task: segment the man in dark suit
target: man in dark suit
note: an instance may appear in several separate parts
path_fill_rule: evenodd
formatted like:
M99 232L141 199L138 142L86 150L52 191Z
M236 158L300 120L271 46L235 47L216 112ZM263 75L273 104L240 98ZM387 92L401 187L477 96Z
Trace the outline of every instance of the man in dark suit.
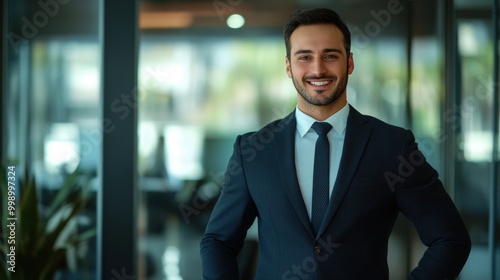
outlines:
M470 251L470 239L461 217L434 170L418 149L413 134L408 130L392 126L372 117L362 115L347 103L346 94L347 81L354 68L353 56L350 52L350 34L347 27L335 12L327 9L313 9L293 13L285 27L284 34L287 52L286 69L298 92L297 108L290 115L267 125L259 131L238 136L234 145L234 152L229 162L221 195L214 209L201 244L201 254L204 279L239 279L237 256L242 247L248 229L257 217L259 237L259 260L255 279L350 279L388 279L387 250L388 240L397 216L401 212L413 223L421 240L428 248L408 279L456 279L467 259Z

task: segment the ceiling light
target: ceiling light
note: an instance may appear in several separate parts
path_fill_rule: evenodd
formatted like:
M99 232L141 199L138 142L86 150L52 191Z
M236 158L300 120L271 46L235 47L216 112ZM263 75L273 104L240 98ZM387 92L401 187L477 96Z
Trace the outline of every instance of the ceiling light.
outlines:
M227 25L231 28L236 29L240 28L245 24L245 20L244 17L238 14L233 14L227 18Z

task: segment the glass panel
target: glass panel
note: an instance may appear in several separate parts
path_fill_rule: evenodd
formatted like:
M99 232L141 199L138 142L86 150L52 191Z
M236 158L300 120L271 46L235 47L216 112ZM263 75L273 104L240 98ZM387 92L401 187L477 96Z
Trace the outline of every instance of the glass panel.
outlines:
M462 273L462 279L495 279L490 275L491 267L491 258L488 237L490 229L488 224L491 181L491 165L493 141L492 126L493 116L492 112L493 66L493 49L491 7L478 4L465 7L459 6L457 27L460 70L459 99L457 106L451 109L449 117L456 122L455 130L458 143L458 147L455 165L456 171L456 201L462 213L472 239L473 246L469 259Z
M55 263L55 279L96 279L96 249L95 236L92 232L96 225L95 182L98 156L100 149L99 100L100 85L99 76L100 60L97 30L98 1L71 2L59 1L9 1L7 61L8 68L7 75L8 80L6 97L7 103L2 105L10 119L6 139L9 165L15 165L19 173L18 200L25 192L26 182L22 179L26 170L35 177L38 200L34 206L39 209L39 220L47 226L28 238L45 245L47 232L51 231L67 217L71 217L65 227L57 236L57 241L52 252L40 251L34 258L27 263L19 263L20 279L35 279L27 274L32 272L39 276L36 267L48 267L48 260ZM67 181L72 190L82 188L88 196L78 214L70 216L69 211L76 201L84 197L75 192L70 192L68 199L63 201L61 208L53 208L58 200L57 195ZM18 261L24 258L21 248L23 244L18 230L16 252ZM26 220L33 224L37 221L35 216L18 217L18 220ZM64 250L59 259L54 253L56 249ZM78 169L76 177L69 175ZM85 19L80 15L84 10ZM79 237L82 241L74 242ZM17 214L22 215L19 208Z
M374 116L392 124L400 126L406 126L406 84L407 80L406 61L406 43L403 36L397 32L388 36L381 36L374 38L370 44L361 49L353 48L353 53L355 69L349 78L349 85L347 91L348 100L356 109L365 114Z
M155 277L165 277L169 279L196 279L200 277L199 243L214 200L220 189L223 173L231 152L235 134L254 130L273 119L284 116L293 109L295 96L293 86L286 75L284 65L284 47L280 38L229 38L221 37L199 38L193 37L156 39L143 35L140 56L140 67L139 71L141 94L139 113L139 167L141 176L142 212L147 218L147 223L140 225L144 279L161 279Z
M439 173L444 175L445 171L440 160L441 151L439 150L441 144L446 141L441 128L441 102L443 95L442 90L444 86L442 78L442 66L444 60L442 50L442 46L437 33L430 32L413 38L412 55L411 101L412 117L412 129L418 141L421 150L433 167L437 169Z

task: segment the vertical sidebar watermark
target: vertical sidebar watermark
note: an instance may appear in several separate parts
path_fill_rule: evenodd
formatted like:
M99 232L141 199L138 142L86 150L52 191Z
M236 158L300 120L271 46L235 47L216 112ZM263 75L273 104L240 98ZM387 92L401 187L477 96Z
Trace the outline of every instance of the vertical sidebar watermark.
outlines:
M16 166L8 166L7 169L7 201L7 209L6 222L5 220L7 231L7 259L7 267L8 271L14 273L16 266L16 225L17 221L16 208Z

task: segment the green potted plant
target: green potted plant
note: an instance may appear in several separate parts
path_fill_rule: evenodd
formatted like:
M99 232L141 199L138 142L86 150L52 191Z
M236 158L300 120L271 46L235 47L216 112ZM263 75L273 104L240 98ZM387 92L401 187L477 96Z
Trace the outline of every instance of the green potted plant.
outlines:
M95 228L82 233L62 234L70 222L80 212L88 198L88 191L77 182L79 177L78 171L69 174L63 184L57 191L49 206L43 211L39 211L39 189L33 176L29 176L26 170L22 179L18 183L15 175L19 173L13 166L0 170L0 182L2 198L2 229L3 235L0 239L0 244L2 263L0 267L0 279L13 280L52 280L56 272L65 266L67 249L95 235Z

